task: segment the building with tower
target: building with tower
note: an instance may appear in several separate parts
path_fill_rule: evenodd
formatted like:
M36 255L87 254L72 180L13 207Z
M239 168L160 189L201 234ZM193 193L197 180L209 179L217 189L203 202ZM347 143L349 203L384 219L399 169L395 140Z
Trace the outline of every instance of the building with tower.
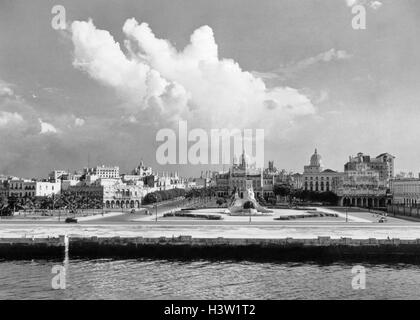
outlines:
M252 188L256 198L260 197L269 198L274 196L273 189L275 183L278 178L278 172L274 165L273 161L269 161L269 167L265 170L262 168L257 168L255 163L250 162L250 158L243 151L238 161L237 157L233 157L233 164L227 172L216 173L213 177L217 191L218 196L228 196L233 194L233 192L237 191L239 197L242 198L246 192L248 184L249 187L252 183Z
M322 162L322 156L317 152L316 148L314 154L311 156L309 165L304 166L304 172L302 177L303 189L307 191L322 192L335 192L338 180L342 174L336 171L329 169L325 169Z

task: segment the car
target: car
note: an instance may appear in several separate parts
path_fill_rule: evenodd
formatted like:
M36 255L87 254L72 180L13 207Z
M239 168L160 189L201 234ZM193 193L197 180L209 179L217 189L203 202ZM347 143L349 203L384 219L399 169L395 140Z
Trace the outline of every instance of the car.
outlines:
M381 217L378 222L380 223L384 223L388 221L387 220L385 217Z
M79 221L75 218L73 218L69 217L65 219L65 223L76 223Z

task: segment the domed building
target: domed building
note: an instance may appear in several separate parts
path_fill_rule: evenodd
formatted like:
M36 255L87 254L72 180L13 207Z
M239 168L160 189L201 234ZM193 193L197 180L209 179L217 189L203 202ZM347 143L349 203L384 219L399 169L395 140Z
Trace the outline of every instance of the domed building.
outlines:
M304 173L319 173L323 171L322 158L320 154L319 155L316 148L315 151L313 155L311 156L309 165L304 167Z
M310 191L321 192L334 191L337 183L337 179L341 174L331 169L325 169L322 163L322 159L321 155L317 152L316 148L314 154L311 156L309 165L304 166L303 181L303 186L304 190Z

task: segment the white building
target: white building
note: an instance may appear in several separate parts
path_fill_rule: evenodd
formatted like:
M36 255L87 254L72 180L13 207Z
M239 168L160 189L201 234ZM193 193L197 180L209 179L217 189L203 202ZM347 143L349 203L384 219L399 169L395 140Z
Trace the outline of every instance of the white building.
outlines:
M129 183L139 185L143 185L144 183L144 179L149 176L153 175L153 171L151 167L149 167L145 166L143 161L141 161L139 165L135 168L131 172L130 174L123 174L122 177L122 181L125 183Z
M13 179L9 181L9 196L15 196L19 198L28 197L46 197L51 196L55 194L59 194L61 191L61 182L53 182L39 181L19 179Z
M418 178L406 178L391 180L390 185L391 192L393 196L393 204L405 205L406 206L415 206L420 205L420 177Z
M84 173L87 175L96 176L99 178L111 178L118 179L120 178L119 167L117 166L106 166L103 165L92 168L84 168Z
M337 195L341 198L340 203L346 206L353 206L373 208L381 207L385 207L387 202L388 177L389 171L388 164L377 159L371 160L370 157L359 153L357 157L351 158L349 162L345 164L344 168L345 170L344 174L340 180Z
M81 183L81 184L74 186L70 186L67 191L70 193L75 194L97 200L97 203L103 207L109 209L139 208L141 204L142 199L149 191L142 186L126 184L117 179L98 179L92 184Z
M63 176L68 174L67 171L63 170L53 170L49 175L49 179L51 182L55 182L61 179Z
M335 191L337 180L342 174L330 169L325 169L322 163L322 158L320 154L319 155L316 148L315 151L310 160L310 164L304 167L304 171L302 179L303 187L304 190L309 191L322 192Z

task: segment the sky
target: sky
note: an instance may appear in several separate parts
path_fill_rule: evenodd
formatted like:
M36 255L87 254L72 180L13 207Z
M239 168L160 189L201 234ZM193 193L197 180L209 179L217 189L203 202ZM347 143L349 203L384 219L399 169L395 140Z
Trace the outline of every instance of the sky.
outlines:
M89 165L119 165L123 173L130 170L142 160L160 172L176 170L185 176L194 176L207 169L218 170L222 166L186 165L160 165L156 162L157 132L164 127L177 130L178 120L187 120L189 129L200 128L206 131L223 128L264 129L264 160L274 160L276 168L302 172L316 147L322 156L324 166L341 171L349 156L361 152L375 156L385 152L394 154L396 171L420 172L420 149L418 145L420 109L420 59L419 55L420 3L415 0L263 0L187 0L59 1L0 0L0 173L28 177L44 177L53 169L77 170ZM55 30L52 26L52 7L57 4L64 6L66 13L66 30ZM366 30L352 29L352 7L362 4L366 9Z

